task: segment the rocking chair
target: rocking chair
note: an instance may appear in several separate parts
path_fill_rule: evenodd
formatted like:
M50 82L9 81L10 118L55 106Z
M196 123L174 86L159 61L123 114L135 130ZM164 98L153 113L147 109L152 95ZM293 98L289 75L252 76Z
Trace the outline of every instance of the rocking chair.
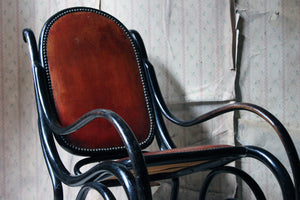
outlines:
M152 199L151 188L151 182L167 179L172 179L172 190L170 194L170 199L177 199L179 188L179 177L201 171L210 171L199 194L199 199L205 199L209 184L218 173L229 173L238 176L249 185L257 199L265 199L265 195L258 184L245 172L228 164L245 157L252 157L262 162L271 170L278 181L284 200L299 199L300 164L296 149L288 133L282 124L269 112L258 106L245 103L232 103L206 113L190 121L184 121L177 118L170 112L161 94L153 67L148 59L142 39L137 31L127 29L122 23L112 16L104 12L91 8L77 7L63 10L52 16L45 24L42 30L38 49L33 32L28 28L23 31L24 40L28 43L32 68L38 116L39 131L42 149L53 185L54 199L63 199L63 193L62 184L73 187L77 186L81 188L76 199L84 199L92 187L105 199L116 199L109 188L115 186L122 185L129 199ZM284 166L269 152L261 148L252 146L211 145L177 148L170 136L164 122L164 117L179 126L188 127L198 124L228 112L243 110L252 112L261 117L271 125L281 140L286 151L291 165L293 181ZM59 155L56 147L57 143L68 152L85 157L74 166L74 173L65 167ZM155 138L160 150L153 152L146 152L142 151L152 143ZM88 170L83 172L82 167L91 163L97 163Z

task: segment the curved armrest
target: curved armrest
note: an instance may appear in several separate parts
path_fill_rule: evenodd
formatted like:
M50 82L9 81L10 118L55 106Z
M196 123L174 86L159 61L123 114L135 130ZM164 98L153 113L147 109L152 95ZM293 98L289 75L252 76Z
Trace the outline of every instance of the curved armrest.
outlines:
M97 118L102 118L106 119L111 123L112 123L120 135L127 151L128 155L132 162L132 167L134 172L137 185L139 192L137 193L147 194L151 194L150 187L148 180L148 173L140 147L136 138L132 131L125 121L116 113L112 111L104 109L97 109L89 112L84 115L71 125L66 127L63 127L51 122L48 122L52 131L56 134L60 135L64 135L69 134L81 128L93 120Z
M293 142L289 134L286 129L278 119L266 110L256 105L247 103L239 103L239 102L226 105L211 111L196 118L191 120L186 121L179 119L173 114L171 113L166 104L160 91L158 83L153 66L148 60L147 58L143 58L145 66L149 80L150 86L153 92L155 100L159 108L166 118L178 125L186 127L201 123L208 120L220 115L233 111L240 110L244 110L252 112L256 114L262 118L272 126L278 135L286 151L290 164L292 170L296 188L299 198L300 196L300 163L297 151Z

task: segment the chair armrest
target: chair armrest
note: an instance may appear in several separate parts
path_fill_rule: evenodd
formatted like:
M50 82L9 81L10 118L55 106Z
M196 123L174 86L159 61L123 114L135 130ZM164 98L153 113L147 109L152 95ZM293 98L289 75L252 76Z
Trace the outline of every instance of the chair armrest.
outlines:
M155 98L155 102L158 106L160 110L168 120L178 125L186 127L192 126L206 121L213 118L226 113L239 110L244 110L252 112L256 114L262 118L271 125L276 132L280 139L284 147L288 157L293 174L294 179L297 192L300 198L300 163L297 151L293 142L288 132L281 122L272 114L266 110L256 105L247 103L242 103L238 102L229 104L213 110L197 117L191 120L182 120L178 118L172 113L171 113L166 104L160 91L160 90L153 66L152 65L147 58L143 58L148 77L151 89L153 93L153 97Z
M62 126L59 124L51 120L48 121L48 124L52 131L57 135L67 135L72 133L78 130L89 123L90 122L97 118L104 118L111 122L118 131L119 133L124 134L125 131L127 133L125 134L133 135L132 131L124 120L116 113L110 110L104 109L96 109L91 111L90 111L85 114L82 116L72 124L68 126Z
M72 133L77 130L81 128L93 120L97 118L103 118L109 121L116 129L121 137L128 154L128 155L132 162L132 165L135 176L137 186L140 191L137 193L147 194L147 193L151 194L150 186L148 180L148 174L144 159L140 147L136 138L132 131L125 121L116 113L110 110L102 109L96 109L87 113L81 117L75 122L69 126L63 127L57 124L52 122L48 122L54 134L61 135L66 135Z

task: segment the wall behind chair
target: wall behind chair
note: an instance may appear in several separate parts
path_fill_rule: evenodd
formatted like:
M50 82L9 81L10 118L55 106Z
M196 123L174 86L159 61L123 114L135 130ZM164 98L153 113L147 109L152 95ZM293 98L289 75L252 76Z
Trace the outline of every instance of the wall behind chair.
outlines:
M299 110L300 96L300 0L265 0L263 1L253 0L251 1L238 1L237 4L238 11L242 17L241 26L241 33L243 41L242 55L240 64L239 83L242 101L255 103L265 108L275 115L286 127L293 139L299 154L300 150L300 114ZM241 111L241 118L239 119L238 142L245 144L253 144L267 149L273 153L284 163L286 167L289 167L288 161L282 145L279 138L268 124L264 123L252 114L247 114ZM268 199L281 199L280 191L275 180L270 175L269 170L261 166L260 164L250 159L243 163L243 168L255 175L255 177L263 187L268 194ZM244 191L244 199L253 198L246 188Z
M234 83L236 71L232 71L231 49L224 48L234 42L226 30L230 31L231 27L224 26L224 20L229 14L220 11L227 8L225 4L230 1L199 1L178 1L172 0L159 1L147 0L143 1L133 0L128 1L102 0L103 9L112 13L123 22L129 28L138 29L145 41L149 56L156 68L163 93L173 109L183 117L190 117L205 111L201 108L189 107L189 115L183 113L177 103L182 100L190 103L203 104L207 105L207 101L225 101L235 99ZM46 1L30 0L1 0L0 5L0 186L0 199L52 199L52 188L40 147L37 129L37 119L28 51L21 34L23 28L32 28L38 37L43 23L54 13L64 8L74 6L87 6L98 8L99 0L86 1L50 0ZM300 121L299 107L300 97L300 63L299 59L300 53L300 0L271 0L259 1L238 1L238 10L242 17L243 27L240 32L244 36L239 76L239 83L242 100L258 104L265 107L273 113L286 125L296 142L296 147L300 147L299 131ZM267 148L274 152L286 163L286 160L279 141L271 130L254 116L242 114L239 123L239 132L238 142L257 145ZM191 132L197 136L200 132L218 139L198 138L198 143L215 142L233 143L232 114L207 124ZM257 178L263 184L271 199L279 199L278 190L273 179L269 178L266 172L263 177L258 173ZM243 164L243 168L255 173L258 165L251 160ZM182 145L189 143L187 138L178 136L177 133L172 135ZM220 129L214 128L219 121L225 122ZM192 188L192 178L188 177L185 181ZM251 196L246 188L244 192L244 199ZM71 191L66 193L72 200L74 196ZM224 133L228 134L226 139L219 139ZM219 87L212 87L214 81ZM168 28L165 24L174 25ZM261 167L257 171L261 173ZM210 92L205 94L205 90ZM177 131L175 127L172 131ZM173 20L177 17L178 21Z
M0 186L0 200L17 199L34 199L38 200L43 199L53 199L51 183L41 151L37 128L37 118L29 56L27 47L22 38L22 30L25 28L32 28L38 39L42 26L51 15L62 9L72 6L87 6L99 8L99 0L93 0L88 1L80 0L48 0L44 1L32 0L1 0L0 3ZM67 199L74 199L74 196Z

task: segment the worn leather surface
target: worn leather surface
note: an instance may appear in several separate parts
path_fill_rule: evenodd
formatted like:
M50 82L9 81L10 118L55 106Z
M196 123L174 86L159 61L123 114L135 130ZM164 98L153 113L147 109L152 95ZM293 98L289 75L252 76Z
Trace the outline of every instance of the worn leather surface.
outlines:
M49 31L49 35L47 41L47 54L54 101L61 124L65 126L70 125L81 116L87 112L94 109L110 109L117 113L124 118L131 128L140 142L144 141L148 136L150 126L148 113L142 84L139 72L138 65L134 51L130 41L122 29L111 20L95 13L89 12L77 12L65 15L55 22ZM97 119L86 126L74 133L64 137L67 141L79 148L106 148L123 145L121 139L112 125L104 119Z

